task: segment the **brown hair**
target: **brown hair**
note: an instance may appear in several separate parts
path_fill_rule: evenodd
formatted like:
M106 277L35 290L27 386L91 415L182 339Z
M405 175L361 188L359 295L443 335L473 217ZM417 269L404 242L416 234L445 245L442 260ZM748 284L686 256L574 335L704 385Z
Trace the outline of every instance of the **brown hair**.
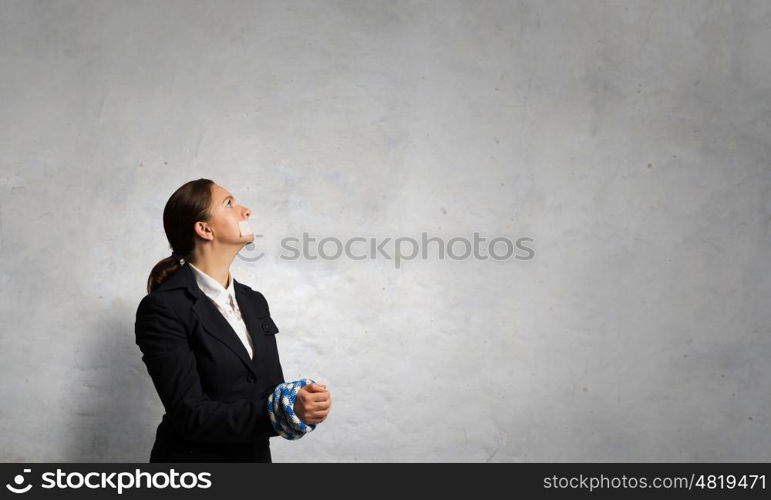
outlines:
M211 180L203 178L185 183L174 192L166 203L163 214L163 226L172 251L172 256L160 260L153 268L147 281L147 293L152 292L181 268L180 258L188 261L195 247L195 237L194 224L198 221L207 221L211 215L209 211L211 200L211 186L215 183Z

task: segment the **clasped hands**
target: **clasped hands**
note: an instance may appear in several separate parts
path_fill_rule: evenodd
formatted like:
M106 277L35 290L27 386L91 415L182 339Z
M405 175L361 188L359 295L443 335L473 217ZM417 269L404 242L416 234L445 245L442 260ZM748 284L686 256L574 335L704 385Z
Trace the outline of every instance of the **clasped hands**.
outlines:
M307 425L315 425L324 421L328 416L331 406L331 396L325 385L319 384L314 382L301 388L297 393L295 402L293 408L294 413L301 421Z

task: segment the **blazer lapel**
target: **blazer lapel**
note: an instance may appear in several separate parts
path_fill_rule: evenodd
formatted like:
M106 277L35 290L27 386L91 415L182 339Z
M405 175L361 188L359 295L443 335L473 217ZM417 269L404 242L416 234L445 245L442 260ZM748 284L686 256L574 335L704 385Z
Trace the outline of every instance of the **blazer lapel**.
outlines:
M235 353L256 377L257 373L252 360L249 356L245 347L229 323L211 301L205 295L196 300L192 308L193 312L197 316L203 327L207 332L222 342ZM257 354L255 344L255 358Z
M256 368L245 347L229 323L205 294L199 289L192 270L186 262L170 279L160 286L164 288L184 287L192 297L193 302L191 309L200 322L203 328L211 335L220 341L233 351L257 378ZM251 317L251 309L248 304L239 295L237 286L236 289L236 296L248 330L252 336L255 360L260 350L260 344L255 341L255 319ZM246 314L247 309L250 313Z
M235 281L234 285L236 298L243 319L252 340L254 351L254 362L261 360L266 351L264 332L265 334L264 322L268 320L261 312L257 310L257 302L252 294L251 290Z

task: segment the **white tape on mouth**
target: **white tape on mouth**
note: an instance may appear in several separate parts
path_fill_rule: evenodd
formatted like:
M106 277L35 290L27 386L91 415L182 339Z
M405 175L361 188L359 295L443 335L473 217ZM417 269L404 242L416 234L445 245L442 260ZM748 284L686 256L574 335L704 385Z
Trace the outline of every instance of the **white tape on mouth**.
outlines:
M239 223L240 235L243 236L251 234L253 234L253 232L250 226L249 221L250 220L246 220L244 221L240 221Z

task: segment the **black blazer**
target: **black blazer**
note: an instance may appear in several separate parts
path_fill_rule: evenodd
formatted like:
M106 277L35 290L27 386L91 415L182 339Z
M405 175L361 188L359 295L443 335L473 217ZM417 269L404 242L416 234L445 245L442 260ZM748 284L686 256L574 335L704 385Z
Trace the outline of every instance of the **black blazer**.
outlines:
M150 462L271 462L269 438L277 435L270 422L267 410L267 398L276 386L284 381L275 338L278 329L270 316L267 302L262 294L234 280L234 291L242 316L253 342L255 359L250 359L246 349L228 322L197 284L191 267L187 263L155 290L140 301L136 314L135 330L136 342L143 354L142 358L165 409L150 456Z

